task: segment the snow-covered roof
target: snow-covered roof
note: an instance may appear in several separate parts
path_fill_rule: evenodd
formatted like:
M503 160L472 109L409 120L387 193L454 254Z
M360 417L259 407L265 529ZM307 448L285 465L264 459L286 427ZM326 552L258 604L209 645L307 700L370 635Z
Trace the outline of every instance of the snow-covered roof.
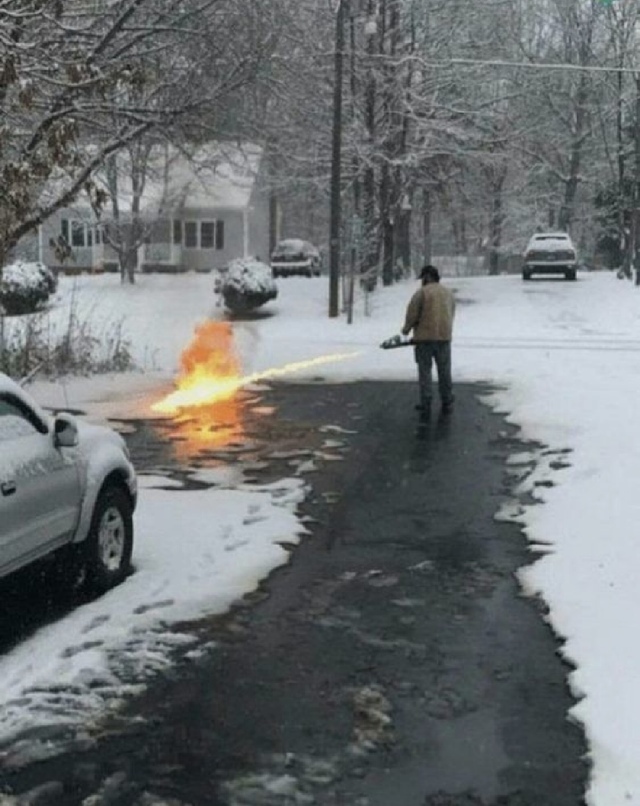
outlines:
M141 210L148 215L155 217L161 212L198 208L212 209L241 210L248 208L264 150L256 144L209 143L201 146L190 154L172 147L160 145L155 148L147 162L147 176L141 202ZM130 212L133 197L129 155L124 152L118 156L118 202L120 210L125 213ZM95 177L98 185L108 192L106 174L104 170ZM73 207L87 209L89 205L85 197L81 197ZM107 202L104 212L108 215L110 206Z
M190 160L180 154L170 168L171 198L180 200L180 205L188 208L205 207L215 207L242 210L248 207L262 157L262 149L252 143L234 147L224 144L202 146Z

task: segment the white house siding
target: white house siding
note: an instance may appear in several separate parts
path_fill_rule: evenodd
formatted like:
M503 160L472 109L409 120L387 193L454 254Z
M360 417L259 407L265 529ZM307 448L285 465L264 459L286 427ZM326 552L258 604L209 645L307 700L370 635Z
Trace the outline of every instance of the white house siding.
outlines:
M183 223L182 265L184 270L207 271L223 268L228 264L231 259L244 256L243 215L241 211L231 210L196 208L181 210L180 217ZM192 247L184 246L184 223L190 221L199 222L204 221L222 221L224 226L224 249Z
M268 264L270 259L270 224L269 193L256 186L252 193L249 207L247 212L248 232L248 252L250 256L259 257L261 261Z

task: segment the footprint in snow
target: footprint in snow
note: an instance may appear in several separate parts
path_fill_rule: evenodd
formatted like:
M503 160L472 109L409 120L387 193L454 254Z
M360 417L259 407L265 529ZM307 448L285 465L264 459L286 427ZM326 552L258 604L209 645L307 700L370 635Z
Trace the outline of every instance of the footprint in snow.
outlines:
M62 651L60 656L65 659L73 657L85 651L103 646L103 641L87 641L79 645L68 647Z
M106 623L110 620L110 616L105 614L105 615L96 616L82 631L83 634L86 634L96 629Z
M160 609L169 607L173 605L175 600L171 599L167 599L144 605L141 605L134 609L134 614L143 614L156 609Z

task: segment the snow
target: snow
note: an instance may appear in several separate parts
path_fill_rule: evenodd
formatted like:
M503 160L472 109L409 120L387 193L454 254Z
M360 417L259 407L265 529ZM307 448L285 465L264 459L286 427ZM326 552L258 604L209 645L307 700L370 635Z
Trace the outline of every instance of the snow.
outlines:
M589 743L592 768L586 799L589 806L640 805L640 652L634 639L633 614L640 609L640 547L637 536L640 508L636 487L640 468L640 408L635 404L640 383L640 290L608 273L580 273L577 282L543 281L524 283L516 276L444 279L455 291L458 301L453 353L454 380L492 385L482 400L521 429L522 437L544 446L514 453L508 466L536 503L526 507L516 501L496 512L496 518L520 524L532 546L531 564L519 572L524 591L540 594L548 604L548 620L561 640L561 653L572 665L567 679L578 701L568 716L582 722ZM305 469L312 470L314 456L307 456L292 477L261 488L233 472L210 477L215 486L205 490L185 489L157 474L140 478L140 507L136 517L135 573L124 585L41 630L5 655L0 663L0 739L20 728L66 721L87 726L118 704L123 692L143 686L154 671L171 663L171 650L188 638L176 629L180 621L224 610L288 557L287 547L305 535L297 506L306 492ZM150 417L149 405L170 389L181 351L200 321L225 315L215 304L212 276L142 276L134 289L122 288L115 276L63 279L50 327L65 321L72 303L91 313L95 327L121 316L138 362L147 371L114 378L83 379L56 386L38 382L31 389L42 404L87 408L90 419ZM361 379L416 380L412 350L379 350L378 344L399 331L415 283L409 281L358 300L353 324L327 318L328 280L293 278L280 282L278 299L264 306L265 316L231 324L245 374L334 353L353 354L350 358L292 374L293 382L322 375L327 383ZM328 421L323 429L329 440L340 439L340 430Z
M14 439L23 436L28 436L33 433L33 429L21 416L8 414L0 418L0 439Z

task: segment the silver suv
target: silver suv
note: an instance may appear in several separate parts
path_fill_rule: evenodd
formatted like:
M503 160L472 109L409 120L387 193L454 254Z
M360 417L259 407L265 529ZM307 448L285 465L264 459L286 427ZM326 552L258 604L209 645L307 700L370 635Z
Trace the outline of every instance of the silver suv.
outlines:
M70 415L62 413L52 416L43 411L18 384L0 372L0 578L45 558L71 583L80 578L94 592L102 592L121 581L129 572L133 543L133 515L137 498L137 480L124 440L115 432L107 428L78 421Z
M530 239L525 251L522 272L522 280L529 280L535 274L541 275L558 274L563 274L567 280L576 280L577 260L576 250L569 235L564 232L547 232L545 233L537 233Z

